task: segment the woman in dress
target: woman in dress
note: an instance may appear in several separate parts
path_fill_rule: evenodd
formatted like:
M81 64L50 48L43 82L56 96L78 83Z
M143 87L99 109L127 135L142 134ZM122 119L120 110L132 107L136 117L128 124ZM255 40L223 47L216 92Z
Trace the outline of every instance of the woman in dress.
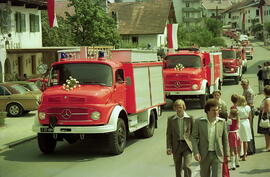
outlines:
M251 139L252 141L252 135L251 131L250 120L252 117L251 113L251 109L249 105L248 107L246 100L244 96L241 96L239 95L237 103L237 109L239 114L240 122L239 134L241 142L243 142L243 156L242 160L245 161L247 158L248 143Z
M258 124L257 133L262 134L264 134L265 138L265 142L266 146L265 145L265 150L262 151L270 151L270 129L268 128L263 128L259 126L259 124L262 118L263 117L267 116L264 110L265 109L267 109L267 103L264 103L269 100L270 100L270 85L266 85L268 86L265 86L264 91L265 98L263 100L261 105L259 109L260 113L259 114Z

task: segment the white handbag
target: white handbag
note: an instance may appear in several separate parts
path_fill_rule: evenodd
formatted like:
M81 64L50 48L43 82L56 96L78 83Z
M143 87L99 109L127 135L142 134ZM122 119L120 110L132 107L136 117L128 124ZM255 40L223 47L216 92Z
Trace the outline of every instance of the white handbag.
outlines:
M268 116L268 112L267 115L267 119L264 120L262 117L259 124L260 127L265 128L270 128L270 122Z

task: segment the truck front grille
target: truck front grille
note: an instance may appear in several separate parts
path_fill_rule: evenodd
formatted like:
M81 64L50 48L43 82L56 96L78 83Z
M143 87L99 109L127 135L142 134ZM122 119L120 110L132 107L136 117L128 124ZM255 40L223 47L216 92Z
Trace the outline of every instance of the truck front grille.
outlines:
M192 84L188 81L170 80L172 81L167 81L165 85L165 88L168 89L174 89L187 88L191 88Z
M70 121L79 120L87 120L89 119L89 115L88 110L87 108L50 108L49 110L48 108L47 115L50 116L56 116L58 120L66 120L64 121L72 120Z

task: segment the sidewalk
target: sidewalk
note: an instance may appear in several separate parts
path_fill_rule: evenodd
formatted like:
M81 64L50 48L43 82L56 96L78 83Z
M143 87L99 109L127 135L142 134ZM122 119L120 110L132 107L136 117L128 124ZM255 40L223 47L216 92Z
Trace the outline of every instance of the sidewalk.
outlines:
M16 145L33 139L36 137L36 133L33 132L32 129L33 122L36 115L36 111L33 111L21 117L13 117L15 118L7 117L5 120L5 126L1 127L0 128L0 151L2 151L6 149Z

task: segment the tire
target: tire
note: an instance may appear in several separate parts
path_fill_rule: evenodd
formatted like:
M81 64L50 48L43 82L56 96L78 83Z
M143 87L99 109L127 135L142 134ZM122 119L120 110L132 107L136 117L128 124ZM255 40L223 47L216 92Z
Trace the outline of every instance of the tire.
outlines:
M234 77L234 80L237 86L239 84L240 78L241 77L238 76Z
M205 105L207 100L208 100L209 94L209 89L206 85L206 90L204 95L200 95L200 104L201 108L204 108Z
M53 134L45 133L38 133L38 134L37 138L40 151L46 154L49 154L54 152L56 145L57 141L53 138Z
M112 154L117 155L121 154L123 152L126 145L127 137L126 126L122 118L118 118L117 124L117 128L116 131L109 134L109 141L111 152Z
M8 116L13 117L17 117L21 116L24 110L23 110L22 106L17 103L12 103L7 106L7 110Z
M146 125L148 126L141 128L143 129L138 130L138 132L140 136L140 137L145 138L149 138L153 136L154 134L155 127L156 123L156 117L154 112L152 111L151 110L149 121L149 125Z

